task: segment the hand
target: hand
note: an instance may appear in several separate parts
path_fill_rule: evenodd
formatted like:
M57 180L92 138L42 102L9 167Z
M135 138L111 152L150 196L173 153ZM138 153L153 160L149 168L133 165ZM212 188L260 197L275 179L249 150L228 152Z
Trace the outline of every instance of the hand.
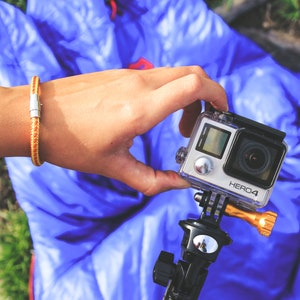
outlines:
M189 184L172 171L154 170L135 159L129 151L135 137L146 132L172 113L182 108L184 109L180 127L182 134L188 136L201 109L201 103L196 99L203 99L219 110L227 110L227 104L225 92L221 86L210 79L200 67L179 67L175 68L160 68L142 71L125 69L105 71L66 78L42 83L40 88L41 92L40 98L42 105L42 110L40 134L40 155L41 159L60 166L84 172L99 174L122 181L133 188L147 195L152 195L169 189L189 187Z

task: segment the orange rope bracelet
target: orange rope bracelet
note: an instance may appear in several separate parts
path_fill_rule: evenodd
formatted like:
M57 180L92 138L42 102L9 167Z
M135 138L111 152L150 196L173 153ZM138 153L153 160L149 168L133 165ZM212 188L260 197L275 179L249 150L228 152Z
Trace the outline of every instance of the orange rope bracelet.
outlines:
M31 81L30 88L30 108L31 128L30 143L31 151L31 155L32 163L36 166L40 166L43 162L40 160L39 155L39 137L40 125L41 105L39 99L39 88L40 80L38 76L33 76Z

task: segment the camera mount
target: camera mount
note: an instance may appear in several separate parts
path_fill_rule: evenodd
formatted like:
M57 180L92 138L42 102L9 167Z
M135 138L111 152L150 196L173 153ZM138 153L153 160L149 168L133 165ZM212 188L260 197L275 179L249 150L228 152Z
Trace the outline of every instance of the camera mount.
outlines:
M223 246L229 245L232 241L228 234L221 230L220 223L223 215L238 217L246 221L257 228L260 233L265 236L269 236L273 228L277 215L270 211L262 213L241 210L229 204L229 198L211 191L201 193L195 193L194 198L203 209L199 219L192 219L182 220L178 223L184 231L184 235L181 244L183 260L179 260L176 265L174 262L174 254L162 250L153 269L153 278L154 282L163 286L167 287L163 300L197 300L206 279L208 272L208 268L212 262L215 262L219 253Z

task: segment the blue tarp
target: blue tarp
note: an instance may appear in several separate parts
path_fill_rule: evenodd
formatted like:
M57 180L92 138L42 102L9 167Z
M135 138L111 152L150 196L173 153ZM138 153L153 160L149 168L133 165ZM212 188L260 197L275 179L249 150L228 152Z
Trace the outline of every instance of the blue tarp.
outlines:
M0 6L0 85L11 86L28 83L33 75L39 75L42 81L77 74L115 68L138 68L197 64L203 67L212 78L220 82L228 93L230 110L286 132L289 151L267 209L278 212L278 219L270 239L260 236L255 228L238 219L224 217L220 226L233 238L233 244L223 248L217 260L209 269L209 274L200 296L201 299L285 300L300 299L300 236L299 232L300 214L300 120L300 76L278 65L272 58L253 43L230 28L201 1L187 0L118 0L117 4L122 14L111 20L111 8L101 0L29 0L26 14L1 1ZM36 169L28 158L8 158L7 163L17 198L28 217L36 259L34 274L35 299L43 300L64 299L71 300L161 299L165 289L152 282L152 269L161 250L175 253L175 260L180 259L180 247L183 231L178 225L178 220L199 216L199 209L193 199L193 189L166 192L153 197L146 197L121 183L97 175L81 173L46 164ZM177 126L180 115L178 111L146 134L136 139L132 151L140 160L156 168L178 170L174 157L178 148L188 142L179 135Z

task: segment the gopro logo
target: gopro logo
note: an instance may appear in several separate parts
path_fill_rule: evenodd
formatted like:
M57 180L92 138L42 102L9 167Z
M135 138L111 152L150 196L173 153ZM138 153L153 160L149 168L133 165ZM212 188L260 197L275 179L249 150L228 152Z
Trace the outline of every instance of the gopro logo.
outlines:
M254 194L252 195L258 196L258 190L254 190L251 188L246 186L239 183L234 182L230 181L229 183L229 187L233 187L235 189L243 191L249 194Z

